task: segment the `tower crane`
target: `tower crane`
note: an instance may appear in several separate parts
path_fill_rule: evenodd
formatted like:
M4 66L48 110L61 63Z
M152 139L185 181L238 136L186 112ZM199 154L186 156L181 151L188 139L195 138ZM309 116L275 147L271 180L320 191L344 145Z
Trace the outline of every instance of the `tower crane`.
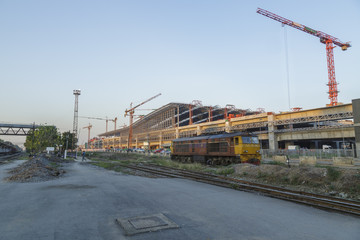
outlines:
M83 129L87 128L88 130L88 143L89 145L90 137L90 130L92 127L92 126L89 122L89 125L85 127L83 127Z
M320 42L326 45L327 62L328 70L328 78L329 96L330 102L329 106L335 106L338 104L337 97L338 95L337 84L335 76L335 71L333 50L337 45L344 51L351 46L349 42L345 43L334 37L328 34L313 29L301 24L292 21L282 17L263 9L258 8L256 12L281 23L284 25L287 25L307 33L320 38Z
M110 121L114 122L114 130L116 130L116 123L118 119L116 116L114 119L103 118L93 117L79 116L79 118L95 119L96 120L105 120L106 122L106 132L108 132L108 121Z
M130 116L129 125L129 131L128 144L128 148L132 147L131 146L132 140L133 120L135 109L140 106L156 98L162 94L160 93L146 100L139 104L134 107L132 107L132 102L130 105L130 109L126 109L125 112L125 117L129 115Z

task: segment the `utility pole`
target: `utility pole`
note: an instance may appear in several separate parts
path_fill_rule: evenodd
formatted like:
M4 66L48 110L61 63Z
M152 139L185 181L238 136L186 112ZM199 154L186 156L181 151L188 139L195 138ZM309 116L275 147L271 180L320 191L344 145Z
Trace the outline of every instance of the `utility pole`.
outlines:
M78 98L81 93L81 90L79 89L77 90L73 90L73 94L75 97L74 115L73 126L73 132L74 136L73 137L75 138L73 142L73 148L75 151L75 157L77 157L77 150L76 150L78 138Z

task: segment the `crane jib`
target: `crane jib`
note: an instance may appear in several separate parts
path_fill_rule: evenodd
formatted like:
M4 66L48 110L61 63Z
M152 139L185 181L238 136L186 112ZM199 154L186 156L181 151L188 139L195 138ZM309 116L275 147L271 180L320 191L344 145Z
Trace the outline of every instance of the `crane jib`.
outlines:
M344 50L352 46L347 42L345 43L340 41L339 39L334 37L330 35L303 25L292 21L268 11L260 8L258 8L256 12L269 18L287 25L293 27L302 31L318 37L323 40L320 41L324 44L326 40L330 40L336 45L340 47Z

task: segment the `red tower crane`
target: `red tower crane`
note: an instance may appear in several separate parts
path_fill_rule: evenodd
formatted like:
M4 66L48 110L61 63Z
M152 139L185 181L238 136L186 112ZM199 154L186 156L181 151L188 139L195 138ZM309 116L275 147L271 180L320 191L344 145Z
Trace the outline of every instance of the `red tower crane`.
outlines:
M156 95L135 106L136 107L132 107L132 103L131 102L129 111L127 108L125 111L125 117L129 115L130 116L129 125L129 131L128 144L128 148L132 147L131 146L132 140L133 120L135 109L140 106L148 102L161 95L161 93L160 93Z
M287 25L307 33L320 38L320 42L326 45L327 62L328 70L328 82L329 92L330 106L336 106L338 102L337 99L338 94L336 78L335 77L335 71L333 49L338 45L344 52L349 47L351 47L350 43L348 42L345 43L334 37L325 33L313 29L301 24L292 21L282 17L263 9L258 8L256 12L279 22L285 25Z

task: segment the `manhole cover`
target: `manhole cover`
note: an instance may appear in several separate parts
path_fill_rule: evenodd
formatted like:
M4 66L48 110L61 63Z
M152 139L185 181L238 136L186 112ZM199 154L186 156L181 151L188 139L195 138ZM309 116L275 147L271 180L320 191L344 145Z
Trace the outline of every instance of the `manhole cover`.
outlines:
M178 225L173 222L167 218L167 217L160 213L161 214L157 214L151 215L125 219L116 219L117 221L122 227L125 231L126 235L132 235L140 233L157 231L160 230L174 228L178 228Z

